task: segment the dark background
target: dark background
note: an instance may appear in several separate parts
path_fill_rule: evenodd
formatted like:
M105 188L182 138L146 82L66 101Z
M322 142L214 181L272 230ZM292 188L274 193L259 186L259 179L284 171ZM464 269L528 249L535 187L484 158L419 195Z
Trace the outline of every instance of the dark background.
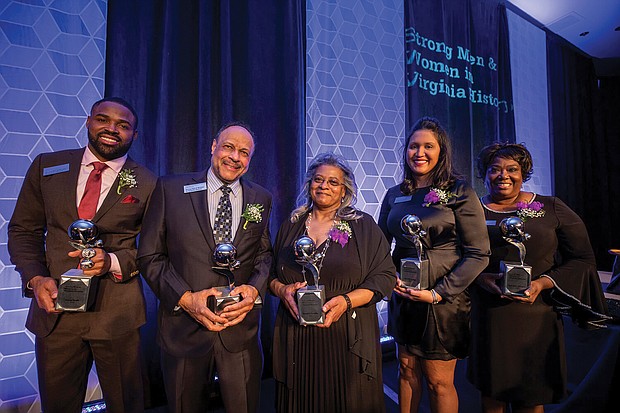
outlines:
M108 4L106 72L106 96L122 96L134 104L140 116L139 137L132 150L132 156L159 175L207 169L209 164L212 138L222 124L234 120L245 121L257 135L256 150L247 177L266 187L274 196L271 226L272 236L294 206L298 186L305 167L305 1L168 1L110 0ZM618 150L620 139L620 77L597 78L593 60L549 33L548 44L549 95L555 193L583 218L588 228L600 269L609 270L612 261L606 249L613 247L620 248L618 213L620 198ZM495 76L476 76L476 88L488 90L511 102L509 55L505 10L494 0L467 1L409 0L405 2L405 28L412 26L431 37L466 46L479 55L496 56L500 69ZM472 162L481 147L495 141L517 141L512 110L505 114L493 107L440 96L431 97L410 86L407 90L406 131L421 115L435 116L446 125L453 138L458 169L481 191L480 184L473 179ZM144 351L149 362L150 396L153 406L164 401L158 374L158 350L152 346ZM154 343L157 299L147 291L149 322L144 328L145 342ZM265 349L269 350L274 302L268 302L264 310L263 341ZM265 375L269 375L270 359L266 350Z

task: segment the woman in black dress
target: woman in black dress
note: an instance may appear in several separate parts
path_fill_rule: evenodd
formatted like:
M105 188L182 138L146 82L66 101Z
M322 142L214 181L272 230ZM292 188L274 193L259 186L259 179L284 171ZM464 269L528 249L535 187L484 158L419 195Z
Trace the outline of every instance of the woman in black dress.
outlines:
M454 371L457 359L468 355L470 302L466 288L488 264L489 246L482 209L476 194L467 183L457 178L453 172L449 137L437 120L432 118L422 118L415 125L404 146L403 159L405 175L402 184L389 189L382 203L379 225L390 242L394 239L396 243L393 255L394 262L399 270L402 258L417 258L417 250L414 243L405 237L401 228L401 221L405 215L417 215L426 234L420 237L423 247L423 257L429 261L429 270L419 289L396 287L390 304L388 331L396 339L400 365L399 374L399 403L401 412L415 412L418 408L422 391L422 377L427 379L432 412L458 412L458 399L454 383Z
M521 144L493 144L483 149L478 158L477 167L479 176L484 179L488 194L482 198L492 250L490 265L478 278L472 287L472 351L468 364L470 381L481 391L483 412L505 412L509 404L514 412L543 412L543 404L556 403L566 394L566 370L562 318L553 310L552 299L568 299L591 305L593 310L605 313L605 305L592 251L585 226L580 218L558 198L540 195L522 190L522 185L532 174L532 159L528 150ZM525 222L524 231L532 237L524 242L526 250L524 263L531 266L531 285L522 296L504 295L496 283L501 278L499 261L521 262L518 248L504 240L499 225L503 218L517 216Z
M270 282L270 289L281 301L277 314L274 330L273 356L276 385L276 408L278 412L365 412L372 413L385 411L384 403L378 321L375 304L388 294L396 284L395 270L390 258L389 246L371 216L353 208L356 197L356 187L353 172L342 157L332 154L324 154L316 157L309 166L298 201L299 207L292 212L290 219L282 224L274 244L275 277ZM320 272L319 284L325 286L324 322L315 326L301 326L298 320L299 313L295 296L297 289L315 282L309 272L296 261L293 244L302 234L311 237L323 257L317 262Z

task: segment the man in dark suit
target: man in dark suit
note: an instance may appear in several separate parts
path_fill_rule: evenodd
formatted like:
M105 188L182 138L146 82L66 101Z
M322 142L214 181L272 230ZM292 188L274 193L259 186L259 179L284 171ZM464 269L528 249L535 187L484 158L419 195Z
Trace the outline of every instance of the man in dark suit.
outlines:
M88 374L94 360L108 412L142 412L144 408L139 347L139 328L145 321L145 306L136 258L136 240L145 210L157 178L144 167L127 157L127 152L137 136L137 114L127 102L119 98L106 98L95 103L86 121L89 142L86 148L41 154L35 158L26 175L8 230L8 245L11 258L21 276L25 296L33 298L25 326L36 335L35 349L42 410L46 413L81 412L86 392ZM80 265L81 251L70 247L67 231L69 226L80 218L91 220L97 227L104 247L94 248L93 267L83 269L85 275L94 276L92 284L98 286L92 308L85 312L62 312L55 309L58 280L63 273Z
M158 339L163 351L162 367L170 412L204 412L207 405L207 386L216 370L225 407L230 412L255 412L258 408L262 359L259 337L260 309L255 303L257 298L265 296L272 255L268 224L272 201L271 194L259 186L240 177L247 172L256 142L251 131L239 122L221 128L212 143L211 168L198 173L164 177L159 179L144 221L138 255L139 265L143 275L160 300ZM213 313L207 306L208 297L221 294L213 287L227 285L227 279L213 270L213 253L217 243L213 228L217 227L223 198L229 198L232 212L230 239L236 248L240 267L234 271L235 287L231 294L241 294L242 301L227 307L220 313Z

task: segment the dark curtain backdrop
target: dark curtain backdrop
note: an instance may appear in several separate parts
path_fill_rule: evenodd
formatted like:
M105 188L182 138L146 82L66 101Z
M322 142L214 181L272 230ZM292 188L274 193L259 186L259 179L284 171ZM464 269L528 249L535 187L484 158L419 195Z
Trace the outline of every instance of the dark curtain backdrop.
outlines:
M272 225L278 223L292 208L297 187L298 174L303 165L304 136L305 2L212 1L138 0L109 0L106 68L106 95L122 95L135 105L140 117L140 134L131 153L135 159L146 164L158 175L201 170L209 166L212 137L223 123L234 120L245 121L257 135L256 150L247 177L271 190L275 198Z
M547 39L548 77L550 116L550 127L552 142L555 194L579 214L586 224L597 259L597 265L600 270L610 271L613 259L606 251L611 248L620 248L620 167L620 77L606 78L597 78L592 59L576 51L563 40L549 33Z
M512 99L507 18L505 8L495 0L406 0L405 7L406 90L406 131L422 116L432 116L438 118L448 130L452 139L457 169L482 193L484 189L480 181L474 178L473 162L482 147L496 141L515 141L514 117ZM451 55L443 49L440 43L452 48ZM436 93L432 90L434 83L438 85ZM475 59L473 63L467 57Z
M139 136L129 154L159 175L201 170L209 167L212 138L223 123L235 120L246 122L257 135L256 150L246 177L268 188L274 196L271 226L272 236L294 206L301 169L305 167L304 88L305 60L305 1L264 2L260 1L128 0L108 0L108 11L106 55L106 96L121 96L133 103L140 117ZM144 351L148 370L147 405L158 405L164 403L159 368L159 354L154 342L155 338L157 301L147 287L148 320L143 332ZM272 303L266 303L263 322L263 345L266 350L270 350ZM269 374L270 360L267 353L265 368Z

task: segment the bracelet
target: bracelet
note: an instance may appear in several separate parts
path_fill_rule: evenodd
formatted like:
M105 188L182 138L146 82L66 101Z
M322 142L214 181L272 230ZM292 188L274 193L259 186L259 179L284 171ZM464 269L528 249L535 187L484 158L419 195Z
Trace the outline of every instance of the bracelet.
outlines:
M437 294L434 289L431 289L430 291L432 295L432 304L435 305L439 303L439 301L437 295Z
M350 311L352 308L352 303L348 295L346 294L345 294L340 295L344 298L347 304L347 311Z

